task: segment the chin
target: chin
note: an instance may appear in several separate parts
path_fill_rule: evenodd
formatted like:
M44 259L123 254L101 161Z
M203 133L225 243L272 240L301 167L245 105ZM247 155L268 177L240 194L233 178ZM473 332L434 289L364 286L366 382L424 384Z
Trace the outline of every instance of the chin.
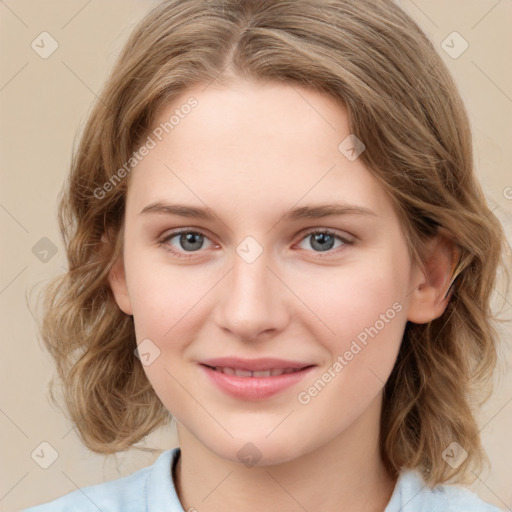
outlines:
M222 458L238 464L242 464L248 468L255 467L272 466L289 462L298 458L308 451L303 439L299 441L287 435L283 437L276 436L275 439L270 439L266 436L269 432L261 433L248 434L242 437L237 436L228 439L224 438L221 442L207 442L203 444L218 456Z

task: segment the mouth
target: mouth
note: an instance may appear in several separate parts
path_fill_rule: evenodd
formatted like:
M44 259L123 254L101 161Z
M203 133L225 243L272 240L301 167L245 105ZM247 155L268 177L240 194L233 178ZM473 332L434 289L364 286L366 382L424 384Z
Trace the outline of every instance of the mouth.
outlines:
M225 367L219 366L213 367L208 365L204 365L212 370L223 373L229 375L234 375L240 377L273 377L282 375L287 374L299 372L304 369L308 368L313 365L306 366L302 368L275 368L264 370L252 371L238 368L234 368L226 366Z
M213 384L222 392L237 399L246 400L260 400L268 398L296 385L318 365L267 358L261 359L244 360L235 358L221 358L202 362L198 364L208 378L208 382Z

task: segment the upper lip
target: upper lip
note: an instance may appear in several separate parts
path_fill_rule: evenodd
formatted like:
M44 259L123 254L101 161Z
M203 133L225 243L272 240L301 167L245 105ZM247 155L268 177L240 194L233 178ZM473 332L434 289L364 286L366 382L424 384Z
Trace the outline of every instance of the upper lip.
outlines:
M243 370L252 371L261 371L275 369L285 369L290 368L301 369L310 366L314 366L310 363L300 362L299 361L285 360L277 358L267 358L247 359L232 357L226 357L222 358L214 358L201 361L200 364L206 365L212 367L226 367Z

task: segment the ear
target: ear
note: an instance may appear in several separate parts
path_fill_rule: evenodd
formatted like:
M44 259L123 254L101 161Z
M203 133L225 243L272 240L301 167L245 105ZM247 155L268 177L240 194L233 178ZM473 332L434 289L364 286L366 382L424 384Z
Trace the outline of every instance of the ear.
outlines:
M429 242L426 252L425 268L421 269L417 264L414 274L415 287L411 294L407 315L407 319L413 323L422 324L427 323L441 316L445 310L450 300L454 278L454 272L460 259L460 250L450 237L444 234L440 234Z
M131 304L126 281L126 277L122 252L110 270L108 276L108 281L116 302L120 309L127 315L133 315ZM103 243L109 243L105 234L103 234L101 239Z

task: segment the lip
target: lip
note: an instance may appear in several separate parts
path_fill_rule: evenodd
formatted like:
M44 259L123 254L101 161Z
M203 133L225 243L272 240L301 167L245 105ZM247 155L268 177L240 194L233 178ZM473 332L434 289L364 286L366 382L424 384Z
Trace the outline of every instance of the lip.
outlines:
M280 359L265 358L261 359L244 360L236 358L219 358L202 362L198 365L211 381L223 392L233 397L244 400L261 400L273 396L298 383L313 369L315 365L294 361L287 361ZM246 377L228 374L215 370L214 366L228 367L241 370L258 371L276 369L294 368L298 371L268 377Z

